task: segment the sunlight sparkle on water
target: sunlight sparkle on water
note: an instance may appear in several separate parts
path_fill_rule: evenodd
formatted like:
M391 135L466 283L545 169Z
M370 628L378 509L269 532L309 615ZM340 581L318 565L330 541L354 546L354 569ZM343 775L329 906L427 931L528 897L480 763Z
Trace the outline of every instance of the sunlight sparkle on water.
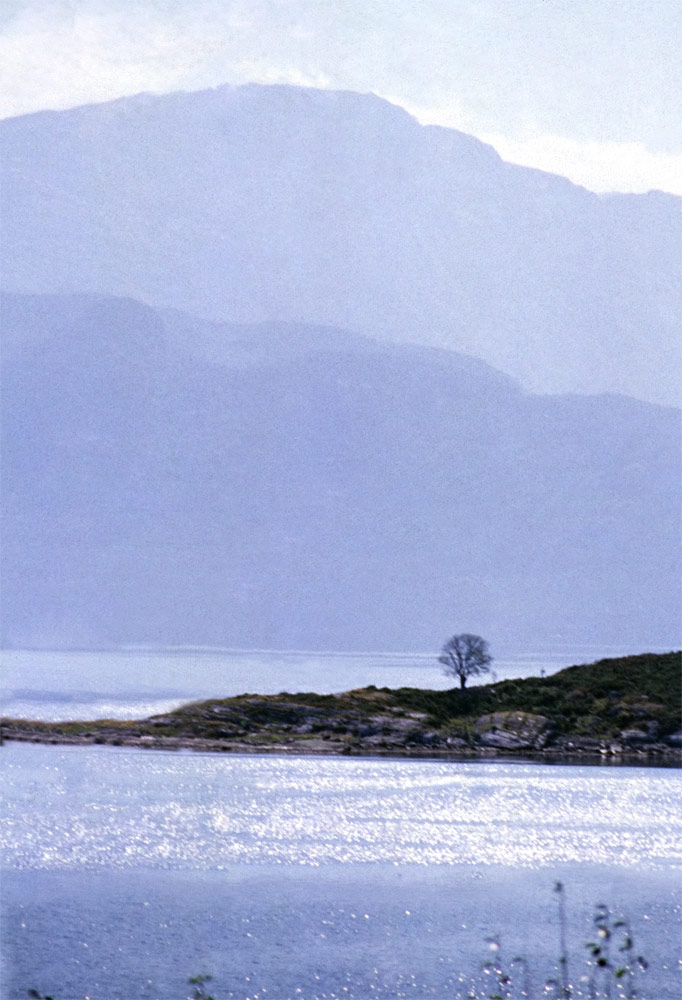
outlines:
M7 868L220 868L236 862L320 865L327 863L355 863L508 865L534 867L577 861L626 866L667 866L680 859L678 775L673 770L569 768L515 764L350 760L147 754L107 751L40 750L15 752L10 746L5 771L6 807L0 827L0 845Z

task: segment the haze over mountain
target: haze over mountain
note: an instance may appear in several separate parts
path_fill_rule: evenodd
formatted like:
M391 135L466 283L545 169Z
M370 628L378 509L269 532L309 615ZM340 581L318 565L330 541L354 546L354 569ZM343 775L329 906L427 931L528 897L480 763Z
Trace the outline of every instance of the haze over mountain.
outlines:
M39 113L1 122L3 215L0 267L6 289L27 292L91 292L124 296L232 323L283 321L344 329L389 341L439 345L479 357L536 392L620 392L652 402L680 403L680 198L663 194L598 196L551 175L504 163L489 146L454 130L421 126L404 111L370 95L251 85L161 96L144 95L67 111Z
M290 324L220 325L124 299L99 296L7 296L3 297L3 644L8 645L210 644L249 647L352 649L430 649L459 627L479 632L495 643L557 642L649 646L678 643L681 569L679 539L680 482L679 411L618 396L541 396L525 393L512 379L467 356L420 346L380 343L340 330Z

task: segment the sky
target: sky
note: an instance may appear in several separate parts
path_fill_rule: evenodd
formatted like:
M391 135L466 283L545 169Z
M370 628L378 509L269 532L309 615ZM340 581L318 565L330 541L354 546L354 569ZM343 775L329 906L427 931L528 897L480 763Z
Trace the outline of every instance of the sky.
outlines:
M145 91L162 93L249 82L284 83L374 93L404 107L424 123L452 126L491 143L504 159L558 173L594 191L644 191L656 189L682 194L682 0L143 0L2 0L0 7L0 117L98 102Z

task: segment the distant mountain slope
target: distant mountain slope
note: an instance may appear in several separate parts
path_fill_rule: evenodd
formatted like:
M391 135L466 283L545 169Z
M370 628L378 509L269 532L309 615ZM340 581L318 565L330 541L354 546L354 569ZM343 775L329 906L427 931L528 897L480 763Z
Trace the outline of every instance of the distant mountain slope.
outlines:
M482 358L535 391L621 392L651 401L680 403L680 199L665 194L596 196L556 176L504 163L490 147L455 130L421 126L404 111L373 96L256 85L158 97L146 95L68 111L41 113L0 122L3 211L0 270L5 289L33 292L88 291L134 297L155 305L234 322L286 321L343 328L383 339L445 346Z
M221 327L183 315L162 313L130 300L90 296L8 296L2 300L3 642L10 645L94 645L139 642L293 648L384 649L434 648L453 630L470 629L495 642L553 641L630 644L638 648L677 644L680 600L679 516L680 498L679 411L619 397L534 396L478 361L430 348L376 343L341 331L287 326Z

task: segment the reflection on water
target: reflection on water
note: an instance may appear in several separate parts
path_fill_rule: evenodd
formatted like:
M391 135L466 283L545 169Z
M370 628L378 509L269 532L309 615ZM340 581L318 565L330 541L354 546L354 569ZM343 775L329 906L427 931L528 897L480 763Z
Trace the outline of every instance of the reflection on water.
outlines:
M17 868L132 867L217 868L237 862L317 865L330 862L416 864L495 864L534 867L573 862L658 867L682 860L678 772L633 768L605 769L477 762L467 763L198 755L88 748L53 749L10 744L3 752L6 803L1 844L6 866Z
M546 974L557 968L557 914L551 886L558 877L568 885L571 918L567 932L572 955L583 952L594 905L604 900L630 917L652 969L637 987L647 1000L679 1000L680 814L677 771L654 768L600 768L504 763L254 757L9 744L1 749L4 805L0 818L2 881L2 1000L20 1000L30 987L64 1000L187 1000L189 975L212 972L209 992L219 1000L460 1000L490 996L481 973L487 936L499 937L506 955L526 954L538 997ZM170 710L189 700L238 694L313 690L326 693L367 686L448 688L435 655L248 653L212 650L136 651L123 652L2 652L2 714L47 719L138 718ZM493 665L498 678L536 675L628 650L564 648L501 658ZM592 995L574 966L574 998Z
M640 995L651 1000L679 1000L680 856L679 773L665 769L564 767L500 762L443 762L193 755L97 748L53 748L9 743L1 750L5 795L0 837L4 869L2 915L6 962L3 998L19 1000L30 986L66 1000L186 1000L188 975L211 971L215 1000L390 1000L396 998L465 1000L472 982L480 984L486 936L500 936L506 955L529 955L535 984L557 965L557 911L551 888L556 877L568 884L570 918L568 932L572 953L583 953L594 904L604 900L633 919L639 946L653 965ZM575 998L590 996L576 979Z

